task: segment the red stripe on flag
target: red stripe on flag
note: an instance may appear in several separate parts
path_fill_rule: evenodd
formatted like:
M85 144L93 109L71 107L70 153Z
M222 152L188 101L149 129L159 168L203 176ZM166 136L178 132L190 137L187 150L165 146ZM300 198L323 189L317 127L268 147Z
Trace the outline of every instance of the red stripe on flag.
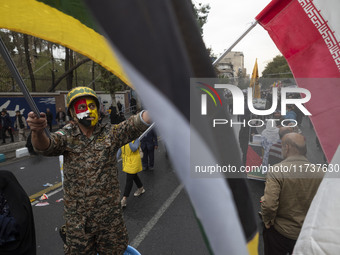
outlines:
M274 0L270 5L276 4L276 6L266 7L256 18L259 22L269 33L274 42L278 48L286 58L290 66L295 78L329 78L340 77L340 72L332 56L327 44L338 45L339 47L339 42L334 41L331 32L327 24L320 14L316 11L309 17L310 9L305 11L298 1L280 1ZM322 29L326 29L329 33L323 39ZM306 13L308 10L308 16Z
M274 42L286 59L296 79L298 86L308 89L311 93L311 99L306 105L308 109L312 114L311 118L320 141L328 160L332 158L340 142L340 132L337 131L340 124L340 116L338 113L340 109L340 100L337 99L340 94L340 46L335 37L335 33L322 15L322 10L318 10L314 5L312 1L274 0L256 17L258 21L268 32ZM314 78L312 79L299 79L301 78ZM316 78L328 78L326 79L314 79Z
M287 6L294 0L273 0L266 6L264 10L262 10L260 14L255 17L257 18L255 18L262 26L267 24L269 22Z

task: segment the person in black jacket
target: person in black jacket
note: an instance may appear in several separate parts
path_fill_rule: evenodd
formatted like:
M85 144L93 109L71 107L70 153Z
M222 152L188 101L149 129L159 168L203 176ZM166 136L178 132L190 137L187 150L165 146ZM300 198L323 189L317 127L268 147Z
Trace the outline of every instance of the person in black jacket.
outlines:
M132 114L136 114L137 112L137 102L135 98L133 97L131 97L130 102L130 106Z
M120 118L118 114L117 113L117 108L113 106L111 106L110 109L111 110L110 113L110 120L111 124L119 124L120 122Z
M11 138L11 142L14 142L14 139L12 131L12 124L9 116L6 111L6 110L3 109L1 112L1 117L0 115L2 130L2 134L3 144L7 143L6 142L5 137L6 139L6 132L7 130Z
M119 100L117 103L118 111L119 113L123 111L123 106L120 102Z
M52 133L52 125L53 119L53 115L49 108L46 108L46 113L47 123L49 128L49 132L50 130Z
M158 148L158 145L157 136L154 130L152 128L141 140L141 148L143 152L143 156L142 161L143 170L149 170L147 169L153 170L154 164L154 150Z
M56 115L56 119L58 123L59 128L62 128L66 123L65 124L66 118L66 114L63 110L62 112L62 107L61 109L59 106L58 111Z

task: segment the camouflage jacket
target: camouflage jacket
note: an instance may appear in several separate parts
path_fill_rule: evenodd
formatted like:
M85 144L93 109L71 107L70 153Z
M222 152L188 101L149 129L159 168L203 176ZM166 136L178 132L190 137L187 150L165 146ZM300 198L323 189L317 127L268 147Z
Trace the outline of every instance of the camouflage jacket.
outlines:
M51 135L51 143L49 148L45 151L36 151L46 156L51 156L64 155L64 207L66 219L71 216L76 214L85 218L90 218L96 221L100 224L111 224L115 215L120 213L120 193L117 168L117 160L116 155L119 148L140 136L146 130L148 126L144 124L138 114L117 125L105 124L97 124L92 136L89 138L82 134L77 124L69 124Z

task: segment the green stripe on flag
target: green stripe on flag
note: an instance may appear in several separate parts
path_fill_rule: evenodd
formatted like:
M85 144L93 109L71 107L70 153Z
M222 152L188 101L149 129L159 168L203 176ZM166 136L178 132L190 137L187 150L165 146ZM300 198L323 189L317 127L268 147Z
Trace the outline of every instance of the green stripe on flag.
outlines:
M90 28L91 28L97 32L98 32L98 30L92 17L82 0L61 0L57 1L53 0L38 0L36 1L41 2L62 12L78 20L83 24Z

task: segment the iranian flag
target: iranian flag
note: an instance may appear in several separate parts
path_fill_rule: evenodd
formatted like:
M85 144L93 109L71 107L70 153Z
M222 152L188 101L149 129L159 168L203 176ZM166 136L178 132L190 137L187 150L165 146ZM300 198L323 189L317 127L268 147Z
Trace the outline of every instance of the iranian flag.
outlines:
M308 89L311 93L311 99L305 106L312 114L311 119L319 139L324 152L329 162L332 158L340 142L340 134L339 130L340 120L340 102L339 98L340 92L340 48L339 44L340 36L340 18L339 14L340 6L340 1L336 0L274 0L255 18L268 32L275 44L287 60L295 78L298 86Z

